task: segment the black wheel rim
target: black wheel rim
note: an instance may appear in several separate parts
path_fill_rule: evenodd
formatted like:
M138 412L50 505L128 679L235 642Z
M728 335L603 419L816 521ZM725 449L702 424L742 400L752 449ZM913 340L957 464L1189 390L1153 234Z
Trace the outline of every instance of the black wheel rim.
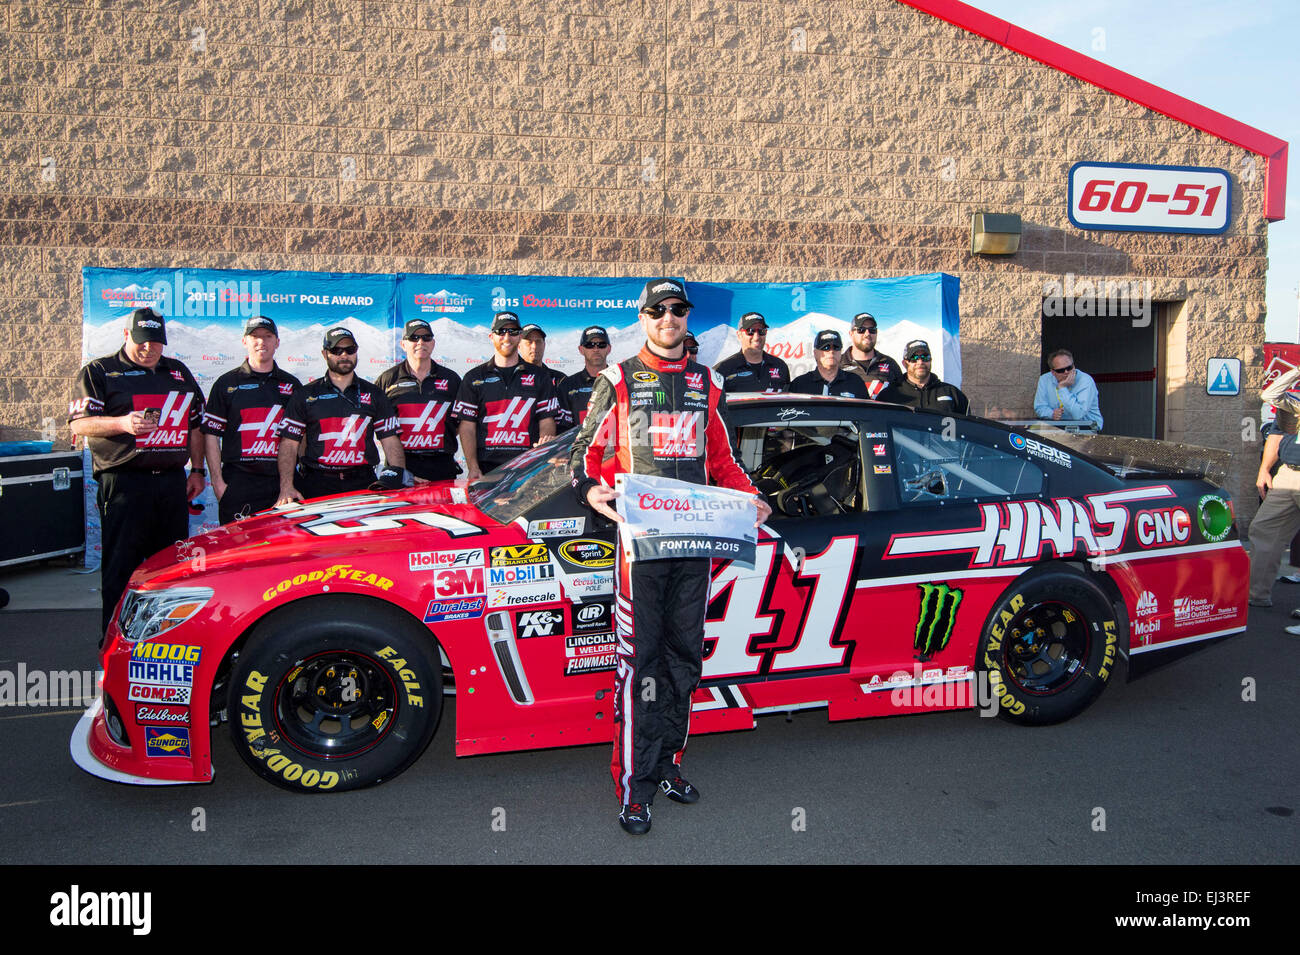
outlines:
M1073 683L1084 671L1090 648L1091 636L1086 618L1070 605L1057 602L1044 602L1022 610L1009 625L1004 646L1004 659L1008 681L1027 694L1048 695L1061 691Z
M386 668L374 659L354 651L327 651L303 659L290 669L277 687L274 700L276 727L283 739L297 750L316 758L343 759L360 755L373 747L385 737L393 725L397 698L397 686Z

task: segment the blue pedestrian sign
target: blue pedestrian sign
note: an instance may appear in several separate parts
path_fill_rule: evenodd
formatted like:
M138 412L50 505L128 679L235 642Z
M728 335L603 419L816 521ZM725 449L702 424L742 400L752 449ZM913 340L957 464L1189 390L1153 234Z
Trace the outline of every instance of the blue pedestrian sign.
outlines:
M1240 393L1241 377L1241 359L1216 357L1208 359L1206 394L1214 396L1235 396Z

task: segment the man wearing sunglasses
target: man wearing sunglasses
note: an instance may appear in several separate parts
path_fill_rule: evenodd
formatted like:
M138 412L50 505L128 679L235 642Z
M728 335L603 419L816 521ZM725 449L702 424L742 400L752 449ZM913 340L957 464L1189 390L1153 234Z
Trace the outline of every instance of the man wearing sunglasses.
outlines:
M585 419L590 398L597 376L607 367L610 348L609 336L604 328L599 326L590 326L582 330L580 337L579 351L584 361L584 369L563 379L558 388L559 403L566 416L568 426L581 426Z
M327 330L322 349L328 372L299 389L287 405L278 456L281 504L369 488L376 479L375 467L379 460L376 441L382 446L386 463L385 475L393 475L399 486L407 475L396 410L383 391L355 374L358 349L354 333L343 325Z
M459 440L466 463L468 480L472 482L537 444L549 441L556 435L555 411L557 402L548 370L521 360L519 344L522 327L515 312L501 311L494 316L490 331L494 352L492 359L473 369L463 378L454 411L459 420Z
M1048 356L1048 371L1041 376L1038 382L1034 399L1035 414L1040 418L1056 420L1089 420L1094 422L1098 431L1102 429L1103 421L1099 406L1099 392L1092 377L1075 367L1073 354L1068 349L1058 349Z
M519 342L519 354L522 361L541 367L551 379L552 389L556 396L555 422L557 434L562 432L573 426L573 421L569 418L567 410L559 396L559 388L566 376L563 372L545 365L544 358L547 342L546 332L538 324L529 324L522 327Z
M407 358L377 376L375 385L385 393L397 411L407 469L417 478L433 481L454 479L460 470L454 459L458 426L451 410L461 385L461 378L456 372L433 361L432 355L436 342L431 326L424 319L412 319L405 324L400 344Z
M930 347L925 340L914 340L907 343L904 350L904 366L907 376L900 381L887 387L877 396L877 400L906 405L911 407L965 415L969 410L969 401L962 391L955 386L942 382L939 377L931 372L932 356Z
M273 358L280 341L276 324L270 317L255 315L247 321L241 341L249 356L242 365L220 376L211 388L202 421L210 478L218 503L219 520L224 524L273 506L279 498L278 452L285 408L301 384L298 378L278 367Z
M844 369L841 364L842 340L838 332L831 330L820 331L814 341L814 357L817 365L813 370L797 377L791 383L789 392L800 394L841 396L865 399L869 397L867 387L859 376Z
M779 393L788 392L791 378L787 364L781 359L764 351L769 328L763 315L757 312L749 312L741 317L737 335L741 351L719 362L713 368L722 376L726 393Z
M876 319L869 312L860 312L853 317L850 334L852 347L841 355L840 364L843 369L856 375L864 382L869 396L875 398L887 387L902 380L903 374L898 363L887 355L876 350L876 343L878 339L878 325Z
M572 483L579 501L617 523L612 483L617 473L636 472L702 484L714 484L758 495L732 451L721 406L724 397L721 376L687 357L683 343L691 305L682 282L663 277L646 283L637 308L646 343L636 356L604 370L596 381L585 420L571 453ZM645 834L650 829L650 805L657 792L678 803L696 803L701 794L681 776L680 765L688 734L692 694L701 676L705 613L710 583L709 558L627 562L620 539L615 566L618 654L614 710L615 741L611 769L620 806L620 826L631 835ZM760 497L757 506L760 523L771 513Z

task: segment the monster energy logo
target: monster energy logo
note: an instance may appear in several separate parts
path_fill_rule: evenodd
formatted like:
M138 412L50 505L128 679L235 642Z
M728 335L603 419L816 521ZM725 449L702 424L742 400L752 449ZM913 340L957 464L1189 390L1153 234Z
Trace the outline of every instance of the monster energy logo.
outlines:
M920 611L914 639L914 648L920 652L920 660L925 661L947 646L955 625L958 609L963 597L963 591L951 588L945 584L918 584L921 594Z
M661 390L655 390L655 399L658 404L663 405L667 403L667 395L665 391Z

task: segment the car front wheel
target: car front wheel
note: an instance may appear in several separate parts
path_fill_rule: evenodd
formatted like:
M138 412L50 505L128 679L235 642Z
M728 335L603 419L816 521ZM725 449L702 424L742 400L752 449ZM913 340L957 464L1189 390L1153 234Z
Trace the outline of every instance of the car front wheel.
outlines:
M232 738L242 758L260 777L291 791L317 793L361 788L390 779L409 767L426 747L436 728L442 698L440 669L433 641L395 608L362 598L340 597L314 599L286 608L259 626L240 653L232 675L229 704Z
M999 714L1016 723L1042 725L1064 721L1085 710L1101 693L1115 668L1119 647L1117 622L1109 599L1099 586L1081 573L1062 567L1025 576L1008 589L990 615L977 655L977 668L984 673L999 704Z

